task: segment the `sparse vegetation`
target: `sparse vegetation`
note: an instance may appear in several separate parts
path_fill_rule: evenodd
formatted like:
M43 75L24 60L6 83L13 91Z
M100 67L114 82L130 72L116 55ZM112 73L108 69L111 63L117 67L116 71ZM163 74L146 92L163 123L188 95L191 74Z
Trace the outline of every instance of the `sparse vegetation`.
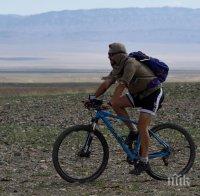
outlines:
M199 146L200 142L200 100L199 96L200 92L200 83L169 83L165 85L166 99L153 124L160 122L165 122L170 121L179 124L187 129L192 135L197 146L196 162L188 176L192 185L188 187L167 186L167 182L153 180L145 174L138 177L133 176L128 173L131 168L125 161L126 157L112 138L100 124L100 128L109 142L110 152L110 157L107 170L95 181L91 183L81 184L71 184L64 181L59 177L53 167L51 157L52 145L59 133L64 129L69 126L77 124L87 124L91 117L87 110L85 110L81 101L88 96L88 92L92 92L96 88L97 84L84 84L77 86L54 86L55 91L50 88L46 91L39 84L34 87L30 85L28 93L24 92L10 84L9 88L13 90L6 92L0 88L0 181L0 195L16 194L23 195L93 195L127 195L140 194L163 195L167 194L172 195L182 194L189 195L194 195L199 193L200 169L200 151ZM138 114L137 110L130 109L129 111L133 117L137 118ZM121 124L117 124L120 130L124 129ZM28 86L24 85L24 88Z

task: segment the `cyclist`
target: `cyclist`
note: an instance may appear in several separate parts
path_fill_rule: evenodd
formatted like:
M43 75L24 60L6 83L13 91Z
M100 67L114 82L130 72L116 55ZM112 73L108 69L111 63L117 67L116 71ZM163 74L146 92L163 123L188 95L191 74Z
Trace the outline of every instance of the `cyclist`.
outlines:
M148 127L150 124L153 115L155 115L157 111L161 106L164 96L163 91L161 85L151 88L146 88L150 82L157 77L154 74L147 66L133 58L129 57L127 53L126 49L124 45L120 43L113 43L109 45L108 57L112 66L112 70L108 76L103 78L104 81L99 87L96 91L94 96L97 98L106 92L109 87L116 82L118 83L111 99L110 103L114 111L119 115L129 118L129 116L125 108L130 107L141 107L140 112L139 119L137 127L141 139L141 143L140 158L134 169L129 172L130 174L140 175L141 173L149 168L148 157L149 138ZM136 138L138 134L132 124L128 122L124 122L130 130L128 137L126 139L126 144L131 148L133 142ZM127 87L128 91L126 94L122 94Z

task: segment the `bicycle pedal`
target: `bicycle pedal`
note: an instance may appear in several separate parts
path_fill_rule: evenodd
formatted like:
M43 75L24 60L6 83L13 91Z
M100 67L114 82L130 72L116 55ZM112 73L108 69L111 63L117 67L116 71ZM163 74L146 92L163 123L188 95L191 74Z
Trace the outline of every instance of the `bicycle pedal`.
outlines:
M168 158L163 157L162 159L164 163L165 166L168 166L169 164Z

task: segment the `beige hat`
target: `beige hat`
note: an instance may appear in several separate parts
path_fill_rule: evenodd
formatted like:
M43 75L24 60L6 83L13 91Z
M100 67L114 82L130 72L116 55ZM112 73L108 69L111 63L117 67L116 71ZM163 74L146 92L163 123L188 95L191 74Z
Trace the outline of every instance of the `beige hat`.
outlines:
M109 52L107 52L113 54L122 53L127 53L126 49L124 45L120 43L113 43L109 45Z

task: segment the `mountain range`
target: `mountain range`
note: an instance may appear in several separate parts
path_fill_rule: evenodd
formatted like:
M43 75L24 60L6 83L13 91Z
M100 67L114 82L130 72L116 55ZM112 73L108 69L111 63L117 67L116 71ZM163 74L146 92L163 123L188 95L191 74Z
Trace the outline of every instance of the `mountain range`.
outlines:
M120 40L133 42L168 43L200 43L200 9L178 8L162 7L164 8L134 8L112 9L73 10L67 10L55 12L50 12L34 15L25 16L13 15L0 15L0 43L20 43L27 42L31 43L58 42L64 43L77 42L106 42L112 40Z

